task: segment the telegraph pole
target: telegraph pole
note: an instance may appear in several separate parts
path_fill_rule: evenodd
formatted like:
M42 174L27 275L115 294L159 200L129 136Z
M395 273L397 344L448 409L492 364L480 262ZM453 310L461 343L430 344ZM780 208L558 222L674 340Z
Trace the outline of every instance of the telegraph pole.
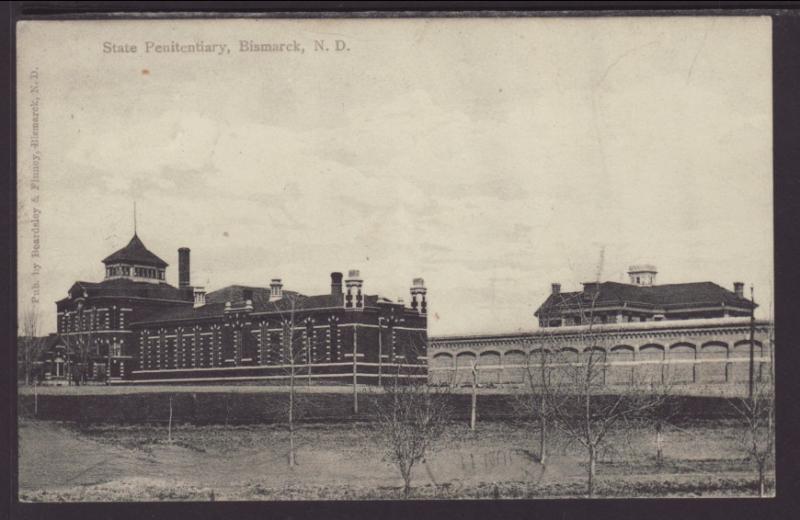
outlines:
M748 396L750 401L753 402L754 392L754 370L755 366L754 353L754 343L755 323L754 310L755 306L754 301L754 292L752 284L751 287L751 305L750 334L749 357L749 381Z
M353 408L354 414L358 414L358 402L357 379L357 355L358 351L357 346L357 323L354 323L353 332Z
M471 405L470 424L470 428L473 432L475 430L476 422L476 412L477 390L477 374L478 376L477 362L473 362L472 369L472 388Z
M306 323L306 352L307 374L307 386L311 386L312 372L312 360L311 343L312 337L311 337L314 333L314 329L312 326L310 333L309 330L310 318Z
M379 316L378 319L378 386L381 387L382 383L382 322L383 318Z

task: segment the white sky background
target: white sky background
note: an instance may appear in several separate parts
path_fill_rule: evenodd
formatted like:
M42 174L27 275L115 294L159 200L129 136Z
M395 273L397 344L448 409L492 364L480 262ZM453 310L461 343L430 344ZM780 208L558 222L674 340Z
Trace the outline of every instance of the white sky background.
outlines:
M30 128L27 71L37 66L40 74L41 192L40 297L46 332L55 330L55 304L75 280L100 281L104 274L101 260L131 239L133 199L138 202L138 233L148 248L169 262L168 281L177 285L177 247L191 247L192 282L212 290L232 283L268 286L270 278L283 277L285 287L314 295L329 291L329 272L360 268L367 292L407 299L412 277L424 277L429 290L432 335L527 330L536 326L532 314L557 280L569 291L594 278L600 249L606 248L602 279L625 281L627 265L643 261L659 266L658 283L712 280L726 287L739 280L754 284L762 318L770 314L773 280L771 62L771 28L769 18L680 18L652 19L472 19L71 22L28 23L20 26L20 182L30 176L26 133ZM21 307L31 295L30 216L27 187L20 185L19 286ZM232 46L231 55L143 54L144 40L191 42L198 39ZM306 53L238 53L239 38L263 42L300 41ZM349 52L313 52L313 39L346 40ZM102 54L102 41L139 44L138 54Z

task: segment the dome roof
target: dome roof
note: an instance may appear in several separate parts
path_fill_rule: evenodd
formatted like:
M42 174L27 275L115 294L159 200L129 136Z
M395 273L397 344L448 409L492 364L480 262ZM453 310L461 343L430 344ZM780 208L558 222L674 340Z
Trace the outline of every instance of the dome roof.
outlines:
M129 243L124 247L113 253L104 259L103 263L107 265L109 264L126 263L163 268L167 267L167 263L146 248L138 236L135 233Z

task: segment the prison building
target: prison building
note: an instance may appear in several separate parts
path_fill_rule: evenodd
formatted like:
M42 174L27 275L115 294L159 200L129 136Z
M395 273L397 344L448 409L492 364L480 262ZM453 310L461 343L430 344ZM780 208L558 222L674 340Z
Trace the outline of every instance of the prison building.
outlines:
M65 380L80 372L84 381L136 382L205 381L210 382L280 380L288 373L287 365L310 380L344 380L362 383L379 382L385 373L406 377L426 377L427 315L427 290L421 277L412 280L410 305L366 292L359 271L353 269L343 284L343 274L332 272L330 289L324 294L310 296L284 289L280 279L273 279L268 288L231 285L206 294L204 288L191 285L190 248L178 248L178 288L166 282L168 263L149 250L135 232L128 244L104 259L105 277L101 282L76 281L57 303L57 334L50 339L45 371L52 380Z
M628 268L630 283L606 282L585 282L581 291L562 292L560 283L551 284L551 293L534 314L538 319L539 326L544 328L586 324L589 318L595 323L621 323L750 316L755 304L744 297L744 282L734 282L732 292L712 282L698 282L656 285L656 266L640 265Z
M127 244L104 259L105 277L101 282L76 281L69 289L65 298L57 301L57 336L53 338L51 348L54 352L47 370L53 379L68 379L77 369L85 380L121 380L129 378L138 363L135 351L136 340L131 325L144 316L179 308L191 309L193 304L192 290L189 286L174 287L165 281L167 263L147 249L139 237L135 234ZM187 256L179 269L188 270ZM184 254L179 251L179 261Z
M743 296L744 283L736 282L732 292L712 282L701 282L659 285L655 283L657 271L653 265L643 265L629 268L630 283L602 282L584 283L582 291L562 292L560 284L554 283L550 294L534 313L540 328L526 332L504 334L433 337L429 349L429 379L436 384L471 385L473 378L486 385L541 384L531 378L540 377L543 356L555 357L561 366L580 366L589 362L599 367L598 374L603 385L663 384L689 391L700 390L705 393L727 392L749 382L751 343L754 362L754 378L763 378L770 372L769 339L771 322L752 319L756 304Z
M202 288L194 287L194 305L156 312L131 324L136 339L139 368L132 373L133 383L196 382L201 383L258 381L284 383L292 376L300 382L334 382L376 384L386 377L427 378L427 291L421 278L412 281L410 305L366 292L359 270L351 270L343 283L343 273L331 272L329 290L324 294L306 295L283 288L282 279L272 279L269 287L231 286L206 294Z

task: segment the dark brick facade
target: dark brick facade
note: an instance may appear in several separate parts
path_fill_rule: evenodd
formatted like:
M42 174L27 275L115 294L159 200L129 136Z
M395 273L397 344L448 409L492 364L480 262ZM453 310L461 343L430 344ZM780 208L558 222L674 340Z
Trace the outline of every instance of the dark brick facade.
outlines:
M373 383L389 371L422 377L426 366L427 320L426 290L422 279L412 280L410 307L363 291L358 271L351 271L343 286L341 273L332 273L329 293L309 296L286 290L277 278L267 288L232 285L206 295L203 288L190 286L189 248L179 248L180 287L171 286L163 280L167 263L148 250L136 235L127 246L104 259L107 278L100 283L77 281L57 304L59 348L65 353L52 359L68 358L67 364L82 371L84 380L98 379L99 370L112 382L143 382L173 380L215 381L284 380L288 365L295 374L316 380ZM69 370L59 366L59 375Z
M422 311L372 295L336 293L338 273L332 273L331 294L308 296L286 291L279 299L269 300L267 288L231 286L208 295L209 303L186 311L161 313L131 325L137 337L140 369L133 374L136 381L147 381L179 379L202 381L285 380L292 369L296 376L321 381L352 381L354 369L359 383L377 382L378 375L400 370L404 374L426 366L427 318Z

